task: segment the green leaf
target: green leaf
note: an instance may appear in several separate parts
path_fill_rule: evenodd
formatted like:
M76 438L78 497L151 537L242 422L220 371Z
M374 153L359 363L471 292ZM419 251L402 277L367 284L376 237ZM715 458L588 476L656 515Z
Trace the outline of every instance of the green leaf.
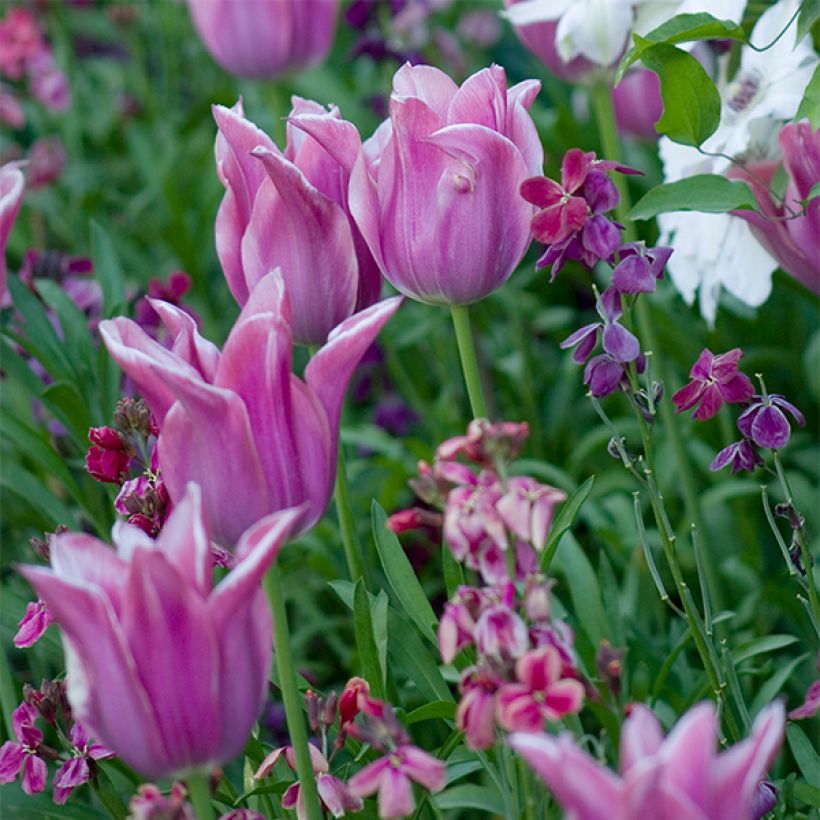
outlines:
M73 383L66 381L56 381L44 388L42 395L43 400L58 419L74 437L80 447L87 446L87 433L93 423L84 405L82 397Z
M698 146L714 133L720 123L721 102L719 93L715 85L698 61L688 53L671 45L659 44L648 48L641 53L642 62L659 76L664 109L661 117L655 125L657 131L666 135L675 142L687 145Z
M796 723L788 722L786 729L788 742L795 759L804 777L811 783L816 782L817 776L820 771L820 758L812 743L800 727Z
M407 725L427 720L439 720L454 721L456 705L453 701L443 701L439 700L424 705L408 713L404 719L404 723Z
M621 78L628 67L641 58L644 51L656 44L664 43L670 45L687 42L712 39L731 39L748 43L748 38L743 28L730 20L720 20L705 12L693 14L682 14L674 17L642 37L635 37L636 44L622 58L616 77L616 82L620 82Z
M106 232L98 222L91 220L91 247L95 273L103 291L103 311L105 316L109 317L122 312L126 302L124 277L118 255L110 238Z
M817 66L803 94L803 97L796 113L795 120L809 119L813 129L820 128L820 65Z
M388 630L388 612L389 604L388 597L384 590L380 590L375 598L371 598L371 615L373 626L373 631L382 677L382 682L385 689L387 684L387 674Z
M735 663L739 663L743 661L761 654L766 654L796 643L799 639L794 636L785 634L774 634L758 638L743 644L736 649L732 653Z
M810 653L805 653L794 658L784 665L776 667L776 671L771 677L758 687L750 706L751 715L755 715L778 695L796 667L808 657Z
M436 616L396 535L388 529L386 513L374 499L372 506L372 527L374 539L384 571L398 601L425 637L437 647L437 642L434 627L437 623Z
M39 480L30 473L15 463L4 463L3 468L0 472L0 484L16 494L42 515L48 521L49 529L53 529L61 523L75 530L79 528L73 513Z
M809 34L811 29L820 18L820 0L805 0L802 4L798 18L797 31L795 43L799 42L803 37Z
M370 598L362 578L356 582L354 589L354 629L358 651L364 677L370 685L372 691L377 699L383 699L383 675L373 629Z
M652 218L659 214L675 211L696 211L708 213L722 213L739 209L756 209L756 203L753 193L745 182L730 180L718 175L704 174L690 177L655 187L640 199L629 213L629 218L636 220L643 220Z
M595 477L591 475L567 497L553 520L550 530L540 561L540 571L546 573L549 568L562 537L566 531L570 529L581 507L591 491Z
M470 809L487 812L492 815L503 816L505 812L504 802L497 790L489 787L472 784L458 784L434 796L433 801L440 810L461 810Z
M442 571L448 598L452 598L458 587L465 584L464 572L461 564L457 562L445 541L442 545Z
M793 794L800 800L816 808L820 808L820 788L801 781L796 781L793 785Z

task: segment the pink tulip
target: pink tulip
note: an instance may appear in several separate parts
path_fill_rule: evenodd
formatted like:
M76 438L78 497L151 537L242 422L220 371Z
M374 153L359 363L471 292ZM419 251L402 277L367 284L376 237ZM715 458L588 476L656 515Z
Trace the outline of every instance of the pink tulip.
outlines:
M659 136L654 126L663 113L663 105L660 93L660 82L657 74L644 68L639 68L628 71L617 86L613 87L612 96L618 130L623 134L647 140L656 140Z
M533 208L518 196L519 185L529 176L540 173L544 153L528 110L541 84L529 80L507 89L505 70L496 64L469 77L460 88L446 75L434 67L404 65L394 76L389 123L358 156L350 182L350 209L383 274L399 291L423 302L435 304L467 304L486 296L504 283L527 251ZM382 146L378 156L367 150Z
M74 714L93 736L144 775L168 777L196 770L207 771L239 754L265 701L272 655L272 622L259 581L297 524L302 511L291 509L264 518L240 538L237 566L212 589L210 536L204 518L200 489L192 483L155 542L133 526L118 523L113 530L116 552L94 537L77 533L57 534L51 545L51 569L25 565L20 570L50 607L63 633L68 670L67 693Z
M5 251L8 238L20 208L22 201L24 185L24 178L22 172L16 163L10 163L0 167L0 306L7 301L7 271Z
M820 234L820 197L815 196L806 206L804 214L793 217L803 211L802 201L808 198L810 191L820 180L820 129L814 131L809 121L790 123L781 130L779 139L788 180L782 202L774 202L770 189L778 164L774 161L747 162L746 169L735 169L728 175L745 180L753 190L761 214L747 210L732 212L749 222L756 237L775 258L784 270L815 293L820 293L820 244L817 239Z
M783 703L775 702L766 707L755 720L750 737L724 752L715 754L717 721L712 703L700 703L684 715L666 739L654 714L646 707L636 706L624 724L621 739L620 778L577 747L569 733L556 737L543 734L517 733L510 736L510 744L532 767L547 784L562 808L576 820L664 820L671 817L692 820L757 820L759 815L756 811L758 786L783 740L785 717Z
M288 71L313 65L324 59L329 51L335 31L338 0L195 0L187 0L194 24L204 44L214 59L228 72L247 77L274 77Z
M600 67L583 56L577 56L567 62L562 59L558 53L555 40L558 23L558 19L513 27L521 42L541 61L551 74L567 82L574 83L584 78ZM504 4L508 8L521 0L504 0Z
M347 382L362 355L401 301L397 298L386 300L342 322L306 367L304 382L291 373L290 311L281 274L274 270L255 285L221 352L198 334L194 320L183 310L163 301L151 301L173 339L170 350L149 337L137 323L123 317L100 323L101 335L113 357L134 381L159 424L159 465L171 500L176 503L191 480L201 485L215 540L229 548L245 529L267 513L308 502L299 531L307 530L322 516L331 496L335 474L341 405Z
M232 110L218 105L212 109L219 129L216 145L217 170L226 190L216 221L217 250L232 294L242 306L254 284L276 266L282 270L291 306L293 335L297 343L316 346L324 343L330 331L345 318L377 301L381 287L381 274L349 212L347 201L349 176L362 143L353 124L342 120L335 106L329 112L317 103L294 97L284 152L279 151L267 135L244 118L240 102ZM329 149L304 131L313 132L328 143Z

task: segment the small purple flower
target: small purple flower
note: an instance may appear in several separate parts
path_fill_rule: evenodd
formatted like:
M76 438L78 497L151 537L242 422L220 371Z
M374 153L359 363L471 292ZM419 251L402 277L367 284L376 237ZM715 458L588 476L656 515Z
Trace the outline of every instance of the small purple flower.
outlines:
M5 742L0 749L0 784L10 783L16 779L18 773L22 770L21 788L29 796L43 791L46 785L47 769L45 760L39 756L38 749L44 734L33 724L38 715L37 709L24 701L14 710L12 723L17 742L10 740Z
M745 437L749 438L759 447L775 450L782 449L788 442L791 431L790 425L784 411L788 412L800 426L805 426L805 420L801 412L781 395L777 394L752 396L752 404L742 413L737 422L738 427Z
M585 368L583 382L587 385L592 396L599 398L609 395L619 389L624 373L624 366L609 354L604 353L594 357L587 364Z
M792 720L809 718L816 714L820 709L820 677L812 683L807 691L803 704L788 713L788 718ZM820 673L820 653L818 653L817 665L818 673Z
M24 615L18 624L18 630L13 640L15 647L20 648L29 648L40 639L49 625L53 622L53 618L44 601L39 599L35 602L29 602Z
M710 465L710 470L717 471L730 464L733 474L743 470L752 471L764 463L752 442L746 437L721 450L716 456Z
M100 744L91 742L83 726L76 722L70 729L69 737L74 747L71 757L63 763L56 773L54 779L53 801L57 804L64 804L74 789L88 781L95 761L114 757L114 752Z
M610 285L622 293L632 293L653 292L656 288L657 280L663 276L664 268L673 251L670 247L659 246L648 250L643 242L634 242L623 246L620 251L621 260L614 269Z
M724 402L729 403L743 404L753 398L754 389L749 379L737 369L739 360L744 354L740 348L735 348L723 354L715 355L705 347L690 371L691 381L671 397L678 414L698 405L693 415L694 419L704 421L714 417Z

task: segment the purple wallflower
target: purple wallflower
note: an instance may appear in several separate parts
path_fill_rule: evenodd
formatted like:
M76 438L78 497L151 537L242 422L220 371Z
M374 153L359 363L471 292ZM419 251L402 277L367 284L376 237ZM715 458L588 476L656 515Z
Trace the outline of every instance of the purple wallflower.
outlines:
M759 447L775 450L782 449L788 442L791 432L791 428L784 410L790 414L800 426L805 426L805 420L801 412L781 395L777 394L755 395L751 404L737 420L738 427L745 437L749 438Z
M95 761L114 757L114 752L101 744L92 742L83 726L76 722L70 729L69 737L74 747L72 756L62 764L55 774L54 783L53 799L56 804L65 804L73 789L87 782L91 776Z
M26 795L32 795L43 791L46 783L47 769L45 760L39 756L38 749L44 734L33 724L38 715L37 709L24 701L15 709L12 720L14 734L18 741L8 740L0 748L0 785L14 781L21 770L23 774L21 786Z
M673 251L670 247L659 246L648 250L643 242L634 242L623 246L620 250L620 261L613 271L611 285L622 293L630 293L655 292L657 280L663 276L664 268Z
M739 441L733 443L720 451L710 465L710 470L717 471L729 465L733 474L742 470L751 471L762 465L763 461L752 442L748 438L744 438Z
M714 417L724 402L742 404L753 398L754 389L749 379L738 368L738 361L744 354L740 348L735 348L723 354L715 355L705 347L690 371L691 381L671 397L678 414L698 405L693 415L695 420L707 420Z

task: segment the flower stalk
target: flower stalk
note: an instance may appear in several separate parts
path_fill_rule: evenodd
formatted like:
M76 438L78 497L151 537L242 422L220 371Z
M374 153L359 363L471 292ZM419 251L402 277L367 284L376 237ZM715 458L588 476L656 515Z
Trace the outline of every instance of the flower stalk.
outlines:
M470 323L468 307L463 305L451 305L450 310L458 347L463 372L466 385L472 413L474 418L487 418L488 414L486 402L482 388L478 363Z
M197 820L212 820L216 817L211 798L209 779L208 775L200 773L190 776L187 780L187 784L188 790Z

